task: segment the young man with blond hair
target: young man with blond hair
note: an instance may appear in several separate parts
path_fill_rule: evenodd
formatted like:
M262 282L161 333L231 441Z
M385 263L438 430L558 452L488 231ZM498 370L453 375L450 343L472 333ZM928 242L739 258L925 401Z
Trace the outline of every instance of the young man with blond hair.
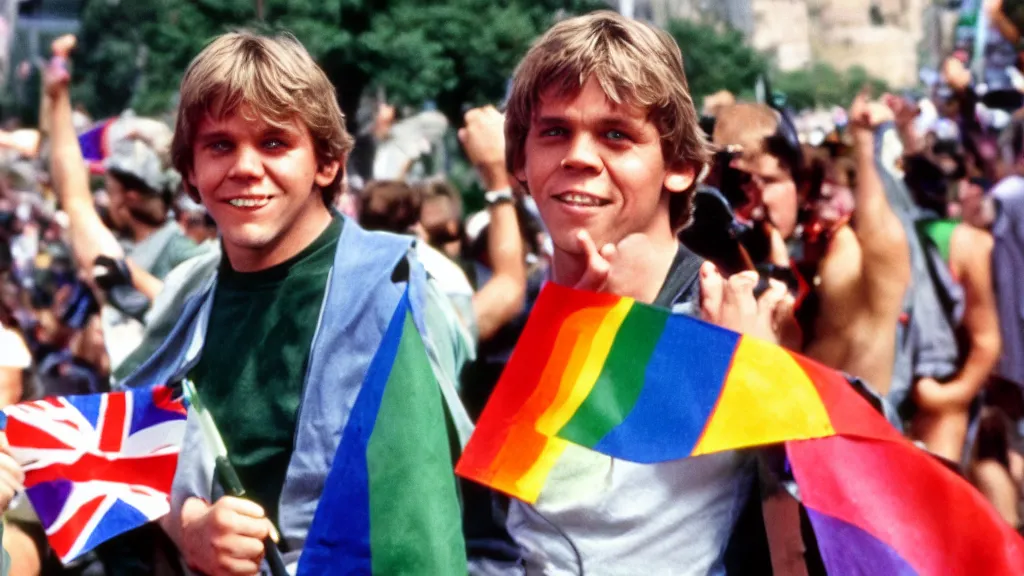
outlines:
M242 31L218 37L195 58L182 80L180 106L172 149L174 166L182 173L190 196L202 203L220 230L224 256L214 280L185 306L182 316L160 349L123 383L128 387L191 378L218 426L248 499L215 496L214 459L204 445L195 416L191 413L171 498L171 512L163 523L190 567L206 574L255 574L264 558L264 541L279 528L285 561L291 564L302 552L329 470L352 407L398 302L406 289L445 403L426 407L448 449L448 422L461 438L471 427L455 393L457 335L445 318L455 314L415 259L410 238L367 232L330 208L343 186L345 161L353 145L331 84L300 43L290 36L264 37ZM458 523L414 537L427 540L437 555L464 555ZM422 494L423 499L455 497L454 482L451 494ZM423 557L424 568L442 565Z
M554 242L552 281L582 289L608 292L696 315L729 328L775 339L775 330L791 308L785 288L776 282L755 301L756 274L745 273L726 279L679 243L676 234L690 220L693 190L710 155L685 78L680 50L668 34L611 12L600 12L559 22L535 43L516 71L506 116L507 168L531 193ZM754 485L757 463L754 453L732 452L654 465L639 465L571 446L560 457L536 505L512 501L507 526L523 550L527 571L548 574L720 574L725 570L725 550Z

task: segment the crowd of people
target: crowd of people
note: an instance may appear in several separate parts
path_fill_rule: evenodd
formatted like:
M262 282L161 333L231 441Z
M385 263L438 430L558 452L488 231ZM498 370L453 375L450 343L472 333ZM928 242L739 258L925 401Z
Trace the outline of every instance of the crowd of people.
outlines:
M394 170L357 167L352 146L384 152L396 136L395 109L380 105L372 131L353 139L326 77L295 38L238 32L213 39L184 72L174 127L128 114L105 123L101 154L88 144L96 125L74 107L68 90L74 38L59 38L43 75L45 98L39 130L8 130L0 140L0 407L45 396L93 393L149 385L153 373L192 379L221 430L248 499L218 496L211 458L189 427L171 496L171 513L160 522L116 538L67 567L56 560L30 504L20 495L23 471L0 446L0 496L8 574L256 574L264 560L264 540L276 533L286 561L299 559L348 412L402 292L407 288L444 405L427 415L455 446L465 442L496 384L544 282L625 296L780 344L838 370L899 430L976 486L1009 525L1019 529L1024 464L1024 311L1019 284L1024 275L1024 115L986 92L963 53L950 56L932 93L916 101L900 95L857 93L842 120L815 136L797 130L793 112L778 102L744 103L724 92L695 104L684 77L685 52L665 32L607 11L562 20L537 40L516 69L504 110L489 106L467 111L457 137L485 192L485 208L468 214L462 193L449 179L408 169L418 154L431 154L429 141ZM528 505L464 481L458 487L470 574L814 574L824 572L798 502L768 477L765 451L749 450L643 466L572 447L557 461L552 480L561 488ZM1012 43L1020 38L1011 21L995 19L992 37ZM411 535L443 550L442 532Z

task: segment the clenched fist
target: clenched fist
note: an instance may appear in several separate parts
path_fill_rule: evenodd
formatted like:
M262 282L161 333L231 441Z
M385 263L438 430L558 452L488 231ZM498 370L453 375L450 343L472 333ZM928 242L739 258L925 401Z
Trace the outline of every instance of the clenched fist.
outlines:
M189 567L211 576L250 576L258 574L265 553L264 540L276 532L261 506L247 500L224 496L212 506L197 498L191 498L185 502L182 514L182 552Z

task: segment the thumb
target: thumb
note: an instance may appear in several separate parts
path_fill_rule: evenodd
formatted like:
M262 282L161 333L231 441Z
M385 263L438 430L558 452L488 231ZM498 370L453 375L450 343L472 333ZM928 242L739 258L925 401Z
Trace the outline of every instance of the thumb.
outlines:
M700 268L700 282L701 314L704 321L717 325L720 321L721 309L723 299L724 279L714 264L706 261Z
M603 289L610 274L611 268L610 264L599 252L593 240L587 231L583 230L577 234L578 245L587 257L587 267L582 276L574 287L579 290L596 292Z

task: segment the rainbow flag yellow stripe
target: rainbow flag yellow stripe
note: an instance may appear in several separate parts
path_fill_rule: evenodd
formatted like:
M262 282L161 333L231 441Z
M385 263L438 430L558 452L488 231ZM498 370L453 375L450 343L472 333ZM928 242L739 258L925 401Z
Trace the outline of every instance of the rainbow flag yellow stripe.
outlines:
M535 501L568 441L614 456L622 454L637 462L656 462L790 440L827 437L836 433L836 419L844 414L841 406L829 406L821 388L848 390L843 376L776 346L621 297L579 292L549 283L543 291L518 346L458 466L458 473L529 502ZM646 441L654 436L662 439L656 443Z

